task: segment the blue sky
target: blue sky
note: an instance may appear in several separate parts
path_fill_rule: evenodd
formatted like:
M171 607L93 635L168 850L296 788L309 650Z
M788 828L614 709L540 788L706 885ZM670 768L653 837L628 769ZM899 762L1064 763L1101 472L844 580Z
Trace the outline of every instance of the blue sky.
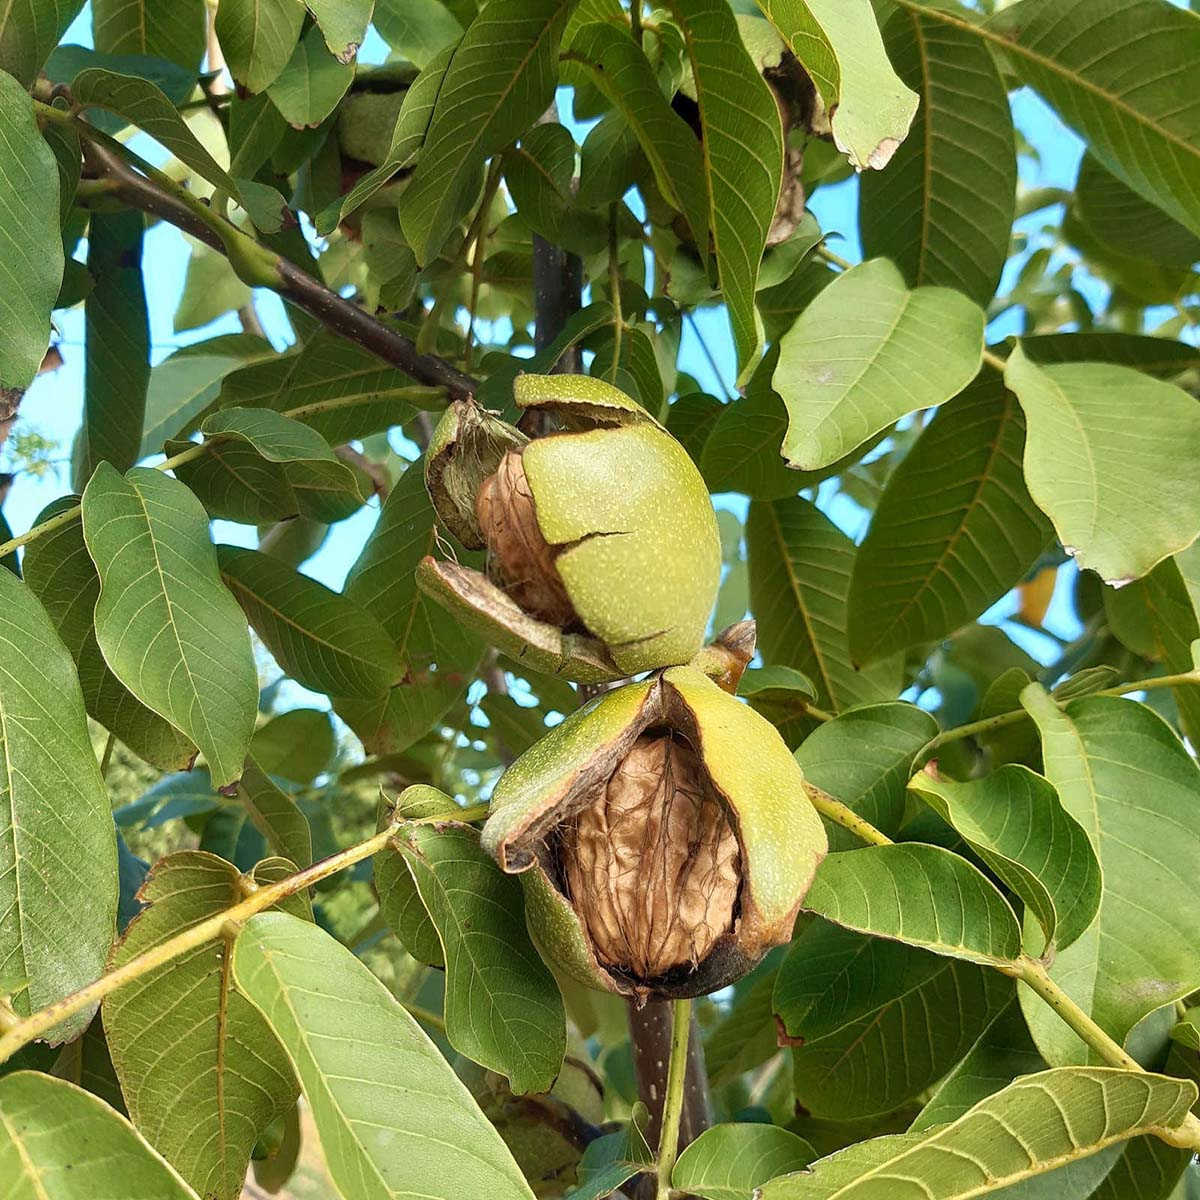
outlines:
M79 307L55 316L63 367L34 381L21 406L21 425L59 444L58 465L46 478L18 475L5 505L5 513L15 533L30 527L45 504L69 489L70 442L80 422L83 394L83 311ZM160 223L147 232L143 258L154 364L181 346L240 328L232 313L200 329L176 335L171 324L183 287L189 252L183 235ZM1021 179L1028 186L1072 187L1083 145L1032 92L1023 89L1013 97L1014 116L1025 137L1039 152L1039 161L1021 159ZM724 313L713 308L696 314L695 325L684 323L679 365L717 395L730 394L735 371L733 349ZM857 180L852 179L816 190L809 205L840 253L856 261L862 256L856 230ZM338 587L374 522L376 507L369 507L341 525L303 569L332 587ZM277 296L260 290L254 298L265 329L278 348L290 341L290 331ZM1071 570L1063 570L1047 624L1061 636L1072 636L1077 630L1068 602ZM819 501L848 533L859 538L865 527L865 513L846 499L830 500L826 488ZM1009 632L1040 659L1054 652L1055 645L1026 631L1009 627ZM254 530L219 521L214 532L218 540L254 544ZM90 15L86 7L63 40L83 45L91 45ZM386 57L386 48L372 30L360 57L374 63ZM988 332L995 340L1017 331L1015 313L994 321ZM1031 235L1031 250L1038 241L1038 228L1057 214L1042 211L1021 222ZM1103 287L1084 277L1077 282L1091 300L1103 298ZM747 503L739 496L718 497L719 505L743 514ZM989 620L1001 621L1015 604L1008 597L990 612ZM721 374L718 379L697 339L698 328ZM1006 282L1021 264L1010 263ZM569 106L561 104L564 117L569 122Z

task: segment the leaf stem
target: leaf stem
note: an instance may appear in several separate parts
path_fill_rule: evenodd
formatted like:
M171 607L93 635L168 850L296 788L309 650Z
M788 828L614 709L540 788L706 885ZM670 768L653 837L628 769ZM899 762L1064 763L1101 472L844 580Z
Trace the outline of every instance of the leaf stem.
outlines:
M406 826L451 820L467 822L486 814L488 805L474 805L452 814L394 822L371 837L272 884L262 885L241 901L184 930L65 997L32 1013L4 1031L0 1039L0 1063L7 1061L15 1052L70 1017L94 1005L123 985L235 929L252 916L336 873L379 852Z
M1043 962L1023 954L1015 961L1018 969L1017 978L1028 986L1090 1047L1109 1065L1143 1073L1143 1067L1130 1055L1062 990L1050 976ZM1170 1144L1195 1151L1200 1150L1200 1122L1194 1114L1189 1113L1175 1130L1159 1130L1156 1135Z
M856 264L832 251L822 242L815 247L815 252L818 257L844 271L852 269Z
M989 366L1003 374L1006 367L1006 360L985 347L982 352L982 361Z
M677 1157L691 1021L691 999L678 999L672 1003L672 1038L656 1166L656 1200L671 1200L671 1177Z
M926 743L914 760L914 770L918 770L943 746L951 742L1011 725L1030 717L1026 709L1017 709L943 731ZM1119 697L1132 692L1153 690L1185 684L1200 684L1200 670L1194 669L1181 673L1159 676L1123 683L1089 693L1090 697ZM1055 701L1060 707L1064 707L1072 698ZM0 546L0 555L5 549Z
M488 234L488 216L501 179L502 160L498 155L491 163L480 205L468 237L471 243L471 270L472 278L464 356L464 365L470 370L473 356L476 315L483 273L485 251Z
M844 828L866 843L877 845L892 845L892 840L846 805L810 782L806 781L805 786L811 802L818 812L836 824Z

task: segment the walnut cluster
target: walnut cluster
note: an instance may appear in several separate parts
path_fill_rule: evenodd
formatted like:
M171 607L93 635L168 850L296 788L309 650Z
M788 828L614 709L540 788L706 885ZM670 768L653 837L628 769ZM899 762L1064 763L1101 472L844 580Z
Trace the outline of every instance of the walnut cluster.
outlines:
M699 757L686 741L668 734L644 734L567 828L561 859L571 901L585 926L598 959L607 967L647 981L678 967L699 964L733 924L740 875L739 846L722 806L715 796Z
M576 617L572 603L554 564L554 553L541 533L536 517L535 502L523 467L521 450L509 450L501 460L496 471L485 480L476 498L476 514L494 569L507 592L523 610L556 626L568 626Z

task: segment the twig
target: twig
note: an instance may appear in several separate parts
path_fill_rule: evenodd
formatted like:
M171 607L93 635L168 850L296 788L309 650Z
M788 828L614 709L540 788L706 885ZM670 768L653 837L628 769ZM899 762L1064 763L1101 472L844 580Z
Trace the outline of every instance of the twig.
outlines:
M846 805L833 797L822 789L806 781L805 788L814 807L818 812L840 826L846 829L864 842L875 845L893 845L892 840Z
M464 808L449 816L397 821L366 840L330 856L305 869L274 883L260 886L242 900L156 945L73 993L32 1013L7 1029L0 1038L0 1063L7 1061L18 1049L51 1030L68 1018L94 1005L123 985L237 928L250 917L340 871L381 851L398 832L408 825L431 823L436 820L472 821L486 815L488 806L484 804Z

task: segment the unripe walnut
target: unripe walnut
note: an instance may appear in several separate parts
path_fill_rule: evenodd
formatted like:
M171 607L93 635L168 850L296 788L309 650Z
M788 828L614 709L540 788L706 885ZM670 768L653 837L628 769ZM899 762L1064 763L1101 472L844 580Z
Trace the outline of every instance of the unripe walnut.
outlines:
M752 967L770 947L789 940L796 914L826 848L825 831L808 797L801 769L772 725L697 669L686 665L606 693L550 731L509 768L497 785L481 842L507 872L519 873L525 889L528 926L543 955L558 970L590 986L644 1000L701 995L734 981Z
M540 413L545 434L532 439L471 402L452 404L436 429L426 456L426 484L441 523L468 549L487 549L483 572L456 561L423 560L416 575L421 588L505 652L537 670L582 682L600 682L689 661L699 651L720 580L721 552L715 516L704 480L684 449L643 406L605 382L591 377L524 375L513 384L518 406Z
M607 968L650 979L687 963L694 968L732 926L739 883L739 844L696 754L686 742L669 734L641 735L610 777L597 786L595 798L579 813L564 834L563 862L570 898L584 922L598 958Z

